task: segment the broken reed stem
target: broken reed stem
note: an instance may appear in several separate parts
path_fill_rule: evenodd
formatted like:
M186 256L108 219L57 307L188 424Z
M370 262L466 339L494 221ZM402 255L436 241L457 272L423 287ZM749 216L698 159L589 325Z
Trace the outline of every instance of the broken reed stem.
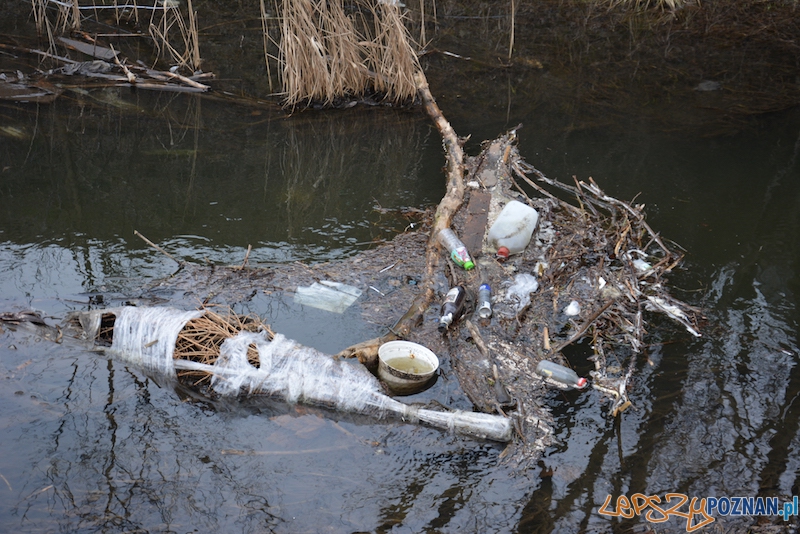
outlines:
M265 4L265 0L259 0L260 4L261 19L262 25L262 37L264 58L270 92L273 92L273 80L272 80L268 49L269 38L269 30L267 22L268 17Z
M252 249L251 245L249 243L248 245L247 252L246 252L242 265L238 269L242 270L246 267L250 253Z
M188 16L188 21L189 23L186 38L187 55L191 58L192 73L196 71L200 68L201 62L199 47L199 37L197 25L197 13L193 8L192 0L187 0Z
M112 44L110 47L114 55L114 59L115 63L122 69L127 78L129 83L134 84L136 83L136 78L134 74L122 63L120 61L117 53Z
M149 245L155 249L162 253L177 263L181 266L184 264L180 261L160 247L148 239L136 230L135 229L134 234L139 237Z
M425 18L425 5L424 0L420 0L420 43L423 48L425 47L427 41L426 37Z
M511 14L510 35L510 39L508 55L508 60L510 61L512 56L514 44L515 36L515 25L516 9L516 5L515 0L511 0Z

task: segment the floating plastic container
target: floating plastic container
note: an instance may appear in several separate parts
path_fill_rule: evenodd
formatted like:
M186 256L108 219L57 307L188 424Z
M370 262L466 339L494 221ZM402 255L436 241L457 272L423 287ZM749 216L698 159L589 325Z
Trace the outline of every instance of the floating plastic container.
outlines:
M451 259L458 265L467 270L474 268L474 263L470 257L467 249L464 244L450 228L444 228L439 232L438 237L439 242L447 249L450 254Z
M566 386L572 387L578 389L582 389L586 387L588 383L586 379L577 375L573 370L551 361L547 360L543 360L538 363L536 372L544 378L548 378Z
M500 257L522 252L528 245L538 222L538 213L534 208L513 199L504 207L491 227L488 234L488 243L497 250ZM505 251L501 250L505 246Z
M433 352L424 346L409 341L391 341L379 346L378 357L379 361L378 372L379 378L384 381L395 394L402 395L417 393L429 386L439 366L439 360Z

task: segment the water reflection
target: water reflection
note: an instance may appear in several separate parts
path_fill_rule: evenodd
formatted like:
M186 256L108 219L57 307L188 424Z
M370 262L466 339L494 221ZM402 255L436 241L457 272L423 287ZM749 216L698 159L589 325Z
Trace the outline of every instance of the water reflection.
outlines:
M593 391L548 396L560 442L549 450L538 468L519 474L498 461L502 448L423 427L353 417L274 402L216 404L72 344L55 345L23 327L0 326L0 421L4 454L0 458L0 531L60 531L408 532L632 532L652 526L639 519L609 520L596 512L608 495L679 492L692 496L791 496L799 493L800 424L797 311L800 210L797 116L762 121L757 130L726 139L683 138L655 131L645 122L614 138L595 132L549 133L546 117L521 129L522 154L551 177L592 176L611 194L628 200L641 191L652 226L687 249L687 269L671 276L683 299L704 306L709 322L699 341L659 317L650 317L650 345L641 357L631 396L634 406L618 421L610 420ZM51 315L141 297L143 285L174 272L176 264L132 236L135 228L183 260L240 263L248 243L254 246L251 263L342 257L392 233L398 223L371 207L427 206L441 195L441 149L425 120L412 113L374 109L283 117L266 110L245 110L179 95L125 94L125 108L105 94L94 93L40 108L3 107L3 114L28 137L0 137L0 157L6 170L0 174L0 300L4 310L31 306ZM289 302L260 296L247 302L248 310L280 323L279 331L324 350L366 335L356 317L327 318L322 312L302 315ZM753 520L717 517L717 527L742 533ZM570 356L579 367L591 349L583 343ZM671 519L658 532L685 532L684 523ZM506 109L487 129L503 129ZM181 302L181 295L163 294L164 302ZM473 132L465 117L458 131Z
M161 278L175 266L133 235L135 229L181 260L222 264L240 263L251 245L250 263L300 260L319 261L351 254L392 236L408 222L374 207L424 207L440 196L442 182L420 173L424 160L437 157L438 145L429 143L430 127L418 113L385 109L348 110L347 115L307 113L294 119L275 109L242 109L190 96L104 89L91 91L73 90L72 101L61 99L50 106L5 106L6 117L31 135L23 139L0 137L0 158L5 164L0 180L0 241L5 242L0 262L15 278L0 280L0 293L29 301L36 292L38 297L124 289L127 277Z

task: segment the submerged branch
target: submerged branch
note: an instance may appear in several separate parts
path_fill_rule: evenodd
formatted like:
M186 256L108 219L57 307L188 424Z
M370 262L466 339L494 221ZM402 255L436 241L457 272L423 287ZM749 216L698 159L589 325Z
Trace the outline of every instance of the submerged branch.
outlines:
M384 342L407 337L413 328L421 322L424 313L434 298L433 279L439 256L439 250L436 239L439 231L450 226L453 216L462 205L465 189L463 177L465 167L462 143L455 131L443 115L430 91L425 74L419 70L414 77L418 93L426 112L433 121L442 136L447 164L447 184L446 193L437 208L426 248L426 265L421 284L422 291L414 300L408 310L394 325L386 335L351 346L340 352L335 356L348 358L357 357L361 363L369 367L376 366L378 349Z

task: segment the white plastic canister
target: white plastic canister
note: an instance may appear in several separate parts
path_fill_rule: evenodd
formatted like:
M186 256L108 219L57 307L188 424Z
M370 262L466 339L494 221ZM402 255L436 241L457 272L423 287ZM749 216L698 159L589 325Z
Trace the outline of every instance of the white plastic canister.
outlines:
M488 239L489 244L496 249L506 247L510 254L520 253L525 249L530 241L533 232L538 222L538 214L535 209L516 200L511 200L503 209L489 230Z

